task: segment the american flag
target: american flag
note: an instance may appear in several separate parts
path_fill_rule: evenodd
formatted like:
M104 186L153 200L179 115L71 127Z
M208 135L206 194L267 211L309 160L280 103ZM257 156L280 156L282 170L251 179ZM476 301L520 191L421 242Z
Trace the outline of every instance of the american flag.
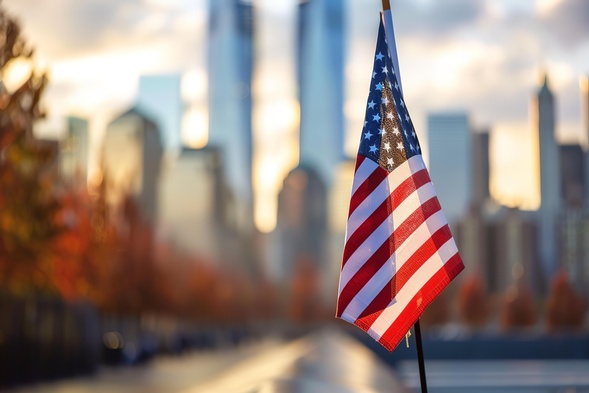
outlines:
M464 267L423 160L420 145L405 103L387 46L383 22L381 17L366 113L355 169L340 279L337 307L337 316L363 329L390 351L394 349L426 308Z

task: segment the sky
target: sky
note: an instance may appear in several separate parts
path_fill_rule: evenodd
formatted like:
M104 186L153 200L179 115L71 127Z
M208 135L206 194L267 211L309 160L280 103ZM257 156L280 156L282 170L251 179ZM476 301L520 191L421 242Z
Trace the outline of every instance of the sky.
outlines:
M492 178L491 185L493 196L504 203L535 209L539 203L537 174L534 163L536 143L528 120L530 100L538 87L542 72L547 72L557 103L557 134L562 141L578 141L582 134L579 86L579 76L589 73L589 0L391 0L405 97L427 157L426 115L432 111L466 110L473 127L491 129ZM107 121L133 104L140 74L185 72L184 97L192 104L193 122L206 134L206 0L3 0L3 6L21 21L24 33L36 50L36 63L49 72L50 84L45 97L45 106L50 116L45 125L45 132L57 133L63 128L59 119L71 114L90 118L92 135L97 141ZM345 80L346 150L355 155L363 116L378 22L379 0L348 0L346 21L348 42ZM284 64L273 70L283 70L289 77L293 77L292 58L295 0L256 0L260 16L291 22L285 24L266 22L258 54L268 64ZM261 180L255 186L267 191L266 202L278 191L281 176L293 165L293 157L281 164L281 171L269 174L257 173L253 177ZM294 89L292 83L284 100L289 124L274 125L292 133L296 112L290 111ZM273 161L272 149L258 145L256 159L260 163ZM206 135L193 135L195 140L206 141ZM263 96L263 87L256 92Z

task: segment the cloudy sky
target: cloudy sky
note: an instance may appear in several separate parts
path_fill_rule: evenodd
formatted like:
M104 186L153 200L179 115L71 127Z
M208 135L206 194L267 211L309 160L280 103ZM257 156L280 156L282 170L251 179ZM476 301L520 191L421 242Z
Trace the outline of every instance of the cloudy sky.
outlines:
M489 127L492 131L493 178L492 193L501 200L534 208L538 203L534 166L534 140L528 124L529 100L537 88L542 70L548 71L550 84L557 98L558 136L564 140L577 141L581 134L579 76L589 73L589 0L392 0L401 70L405 95L420 137L426 143L426 115L429 111L467 110L474 127ZM74 114L90 118L95 136L107 120L133 103L137 89L139 75L167 72L190 72L186 98L206 105L206 0L4 0L2 4L22 22L24 33L35 47L38 64L49 69L51 83L46 99L46 107L53 118ZM348 152L354 153L361 126L378 22L379 0L347 0L347 26L348 50L346 68L346 105ZM295 0L257 0L258 5L273 12L269 14L286 20L294 18ZM50 123L47 129L59 130L58 122ZM286 53L292 43L285 42ZM293 22L284 28L295 28ZM292 66L286 71L292 76Z

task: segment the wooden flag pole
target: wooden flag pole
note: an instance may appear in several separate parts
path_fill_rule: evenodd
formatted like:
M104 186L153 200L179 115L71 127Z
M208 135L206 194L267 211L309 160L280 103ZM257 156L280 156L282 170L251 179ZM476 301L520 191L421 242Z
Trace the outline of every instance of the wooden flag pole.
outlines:
M419 318L414 325L415 336L420 378L421 390L422 393L427 393L427 386L425 370L425 366L423 350L421 332L420 323ZM382 0L382 6L383 12L390 10L390 0ZM396 58L396 53L390 55ZM398 72L398 65L396 62L395 64ZM399 73L396 77L400 78ZM392 19L391 22L391 27L392 25Z

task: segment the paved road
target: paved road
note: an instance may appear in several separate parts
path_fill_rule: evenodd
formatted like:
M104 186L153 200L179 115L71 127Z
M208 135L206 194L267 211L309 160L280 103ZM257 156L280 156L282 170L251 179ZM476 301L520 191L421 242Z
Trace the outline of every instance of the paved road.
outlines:
M218 376L235 366L281 345L279 342L267 342L236 349L197 352L175 357L159 357L145 365L128 367L102 368L96 375L24 387L8 391L7 393L169 393L178 393Z
M200 393L246 393L263 392L306 393L337 393L406 392L388 367L381 364L371 352L353 339L335 330L327 330L289 343L269 342L235 350L196 353L178 358L159 358L145 366L101 370L96 376L70 380L14 390L8 393Z

